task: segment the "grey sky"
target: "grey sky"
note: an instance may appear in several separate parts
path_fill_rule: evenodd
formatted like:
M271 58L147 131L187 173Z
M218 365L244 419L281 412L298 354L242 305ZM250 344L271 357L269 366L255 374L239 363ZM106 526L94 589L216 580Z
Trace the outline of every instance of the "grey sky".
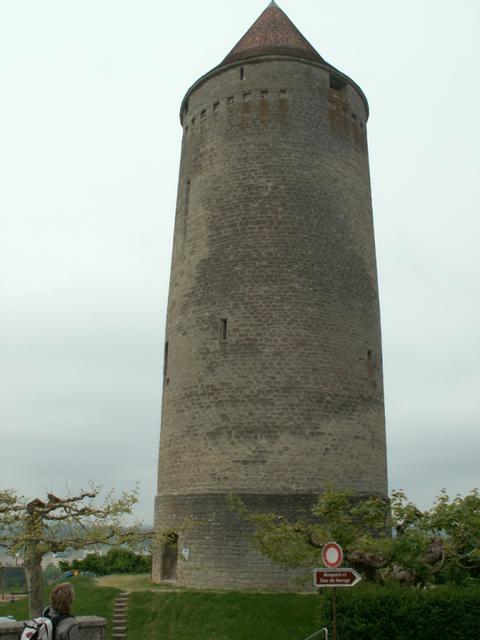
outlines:
M152 518L160 422L162 352L181 133L177 112L187 87L224 57L268 3L255 0L166 3L152 0L3 0L0 4L0 346L0 487L13 486L32 496L49 489L61 492L66 480L74 490L93 477L107 488L127 489L139 481L143 495L137 514L149 522ZM480 484L480 342L477 335L480 324L478 236L480 112L480 4L474 0L406 0L401 3L382 0L324 2L320 0L284 0L280 5L323 57L354 79L364 89L372 109L368 128L382 312L390 488L403 488L425 507L442 487L462 493Z

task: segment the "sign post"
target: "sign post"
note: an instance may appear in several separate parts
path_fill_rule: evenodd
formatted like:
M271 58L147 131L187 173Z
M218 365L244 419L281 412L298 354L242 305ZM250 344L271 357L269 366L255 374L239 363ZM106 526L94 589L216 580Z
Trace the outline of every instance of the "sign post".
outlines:
M336 609L336 589L334 586L332 594L332 618L333 636L333 640L337 640L337 630Z
M328 587L333 589L332 594L332 616L333 640L337 640L336 591L336 587L351 587L357 584L361 580L361 576L353 569L349 568L339 568L343 560L343 552L340 546L335 542L331 542L324 545L322 549L322 561L326 568L318 569L314 569L314 585L319 588Z

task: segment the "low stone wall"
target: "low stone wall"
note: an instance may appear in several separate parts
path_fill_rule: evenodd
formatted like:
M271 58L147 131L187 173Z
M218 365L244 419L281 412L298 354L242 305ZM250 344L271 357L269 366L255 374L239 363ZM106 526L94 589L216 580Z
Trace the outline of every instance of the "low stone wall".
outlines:
M107 620L103 618L95 616L81 616L76 618L79 628L80 640L105 640ZM23 622L13 622L0 623L0 640L18 640L23 630Z

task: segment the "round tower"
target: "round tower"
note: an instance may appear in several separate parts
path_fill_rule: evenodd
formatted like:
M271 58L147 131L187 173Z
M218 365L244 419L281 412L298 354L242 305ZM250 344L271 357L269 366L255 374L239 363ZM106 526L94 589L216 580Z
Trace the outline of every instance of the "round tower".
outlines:
M366 495L387 496L385 430L379 307L366 133L368 102L359 87L320 56L273 1L220 65L198 80L188 91L180 107L183 135L165 344L164 383L158 485L155 512L156 529L168 533L169 543L154 551L153 579L177 579L180 584L196 587L258 588L288 588L289 575L253 550L250 544L251 527L228 509L228 495L239 495L253 513L273 512L291 517L311 504L328 483Z

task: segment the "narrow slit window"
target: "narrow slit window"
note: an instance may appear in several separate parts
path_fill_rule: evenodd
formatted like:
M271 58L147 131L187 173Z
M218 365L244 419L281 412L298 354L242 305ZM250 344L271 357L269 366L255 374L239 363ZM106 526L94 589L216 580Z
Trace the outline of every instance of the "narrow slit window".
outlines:
M375 353L371 350L367 350L367 371L368 379L373 388L376 389L377 387L377 366L375 360Z
M221 341L226 341L227 339L228 330L227 323L227 319L221 319L220 326L220 335Z
M205 118L206 116L206 109L203 109L200 114L201 119L202 118Z
M213 110L214 112L217 111L218 108L220 103L218 102L220 101L215 101L217 102L214 102L213 106Z
M245 76L244 69L244 67L241 67L240 70L240 79L243 80Z
M232 105L234 102L234 96L229 96L227 99L227 105Z
M188 215L189 206L190 192L190 180L189 178L186 182L185 199L185 215Z
M269 90L261 90L260 95L261 99L268 99L269 92L267 91Z
M168 365L168 355L169 345L168 341L165 342L164 351L164 373L163 371L164 381L167 377Z
M343 90L346 86L346 82L344 81L340 78L336 76L332 75L330 75L330 80L329 84L330 88L339 91Z

